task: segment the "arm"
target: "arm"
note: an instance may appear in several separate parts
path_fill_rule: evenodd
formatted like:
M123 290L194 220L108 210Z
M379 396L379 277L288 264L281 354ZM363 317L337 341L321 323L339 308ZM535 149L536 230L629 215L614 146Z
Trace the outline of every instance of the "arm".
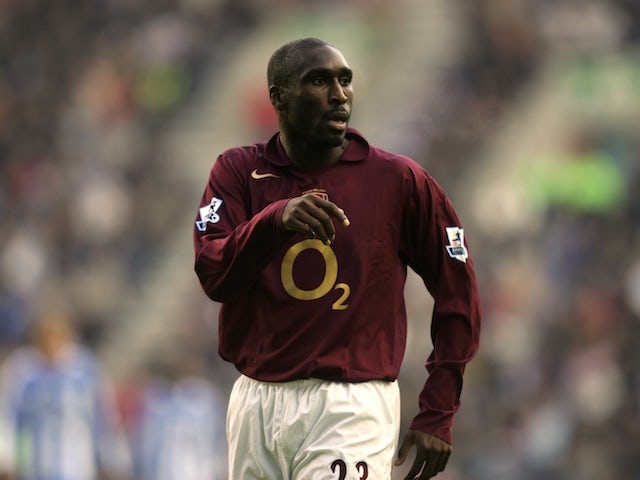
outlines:
M93 427L95 438L95 453L101 480L120 480L132 478L133 472L133 461L127 438L126 428L117 403L115 386L92 353L83 348L84 355L88 363L91 380L91 393L93 404Z
M11 480L17 478L16 464L17 448L16 440L18 432L18 419L22 393L25 382L24 373L28 364L28 359L22 348L8 355L0 369L0 479Z
M423 279L434 300L434 307L431 326L433 349L425 364L429 374L419 399L420 410L412 422L399 453L398 463L402 463L412 445L417 447L417 455L409 478L428 478L443 470L451 453L453 416L459 407L465 366L475 355L479 342L480 320L480 303L472 260L468 256L466 240L458 217L452 205L440 187L426 174L417 172L405 223L408 227L408 238L415 239L407 242L405 251L410 265ZM416 477L423 466L422 476Z
M0 398L0 476L0 480L10 479L13 478L13 460L15 456L14 451L14 432L12 426L13 421L10 418L9 409L5 402L8 402L5 398ZM6 392L7 385L0 384L0 397Z
M274 201L255 214L248 209L250 193L240 174L236 174L232 163L222 155L213 167L207 187L202 198L194 232L195 255L195 269L204 290L214 301L225 301L241 290L245 290L255 282L263 268L268 264L275 253L295 231L327 243L333 240L335 233L333 219L337 219L346 225L348 221L342 210L332 203L310 193L293 199L286 198Z
M285 237L285 233L281 226L282 211L286 202L281 200L274 202L257 212L251 212L249 187L243 175L237 171L237 165L243 163L243 158L225 153L218 157L212 168L208 182L202 197L194 229L195 269L203 289L210 298L216 301L225 301L255 282L260 272L272 257L274 250L281 245Z
M196 230L195 235L195 271L205 292L212 300L223 302L231 298L240 290L244 290L255 282L260 272L270 260L274 250L281 245L284 231L279 229L276 225L286 202L277 201L265 208L250 220L240 223L230 230L215 227L213 233L202 235Z

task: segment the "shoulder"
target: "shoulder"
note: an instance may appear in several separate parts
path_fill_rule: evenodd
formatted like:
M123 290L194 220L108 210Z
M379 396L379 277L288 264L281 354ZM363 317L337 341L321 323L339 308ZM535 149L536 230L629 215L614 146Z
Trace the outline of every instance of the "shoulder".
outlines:
M371 147L370 152L371 163L377 165L378 173L384 177L387 184L394 183L399 191L402 192L403 198L414 198L429 199L436 204L441 204L449 201L446 192L439 182L426 170L426 168L413 158L402 154L391 152L382 148L376 147Z
M230 147L222 151L219 157L234 161L234 160L238 161L242 159L254 157L258 156L263 154L265 147L265 143L254 143L256 144L245 145Z
M69 373L73 372L73 375L78 375L83 377L87 380L93 380L97 383L101 382L104 376L104 370L101 362L93 351L82 345L75 345L70 348L69 356L66 363Z
M23 375L30 371L34 370L39 363L39 356L32 347L20 347L8 355L4 361L3 370L4 375L17 376Z
M222 151L216 160L216 164L221 164L225 166L239 168L245 165L255 163L256 159L264 156L265 147L264 143L257 143L255 144L231 147Z
M265 155L266 147L266 143L254 143L256 144L232 147L225 150L218 156L212 168L212 173L227 180L234 178L241 182L245 181L253 170L264 168L267 163Z
M248 177L253 169L257 168L258 160L261 157L264 146L260 144L254 144L252 145L247 145L231 147L224 150L218 155L211 167L209 174L209 181L218 184L234 185L236 184L245 185Z
M394 165L398 168L402 169L406 168L419 167L421 168L417 162L412 158L402 154L389 151L377 146L371 146L371 154L382 160Z
M4 389L15 393L21 391L30 383L38 378L43 371L41 358L33 348L29 347L21 347L6 357L0 373L0 389Z
M376 146L370 146L370 158L374 160L376 164L390 173L394 173L403 178L425 181L430 182L434 182L433 177L428 173L424 167L413 158L403 154L392 152Z

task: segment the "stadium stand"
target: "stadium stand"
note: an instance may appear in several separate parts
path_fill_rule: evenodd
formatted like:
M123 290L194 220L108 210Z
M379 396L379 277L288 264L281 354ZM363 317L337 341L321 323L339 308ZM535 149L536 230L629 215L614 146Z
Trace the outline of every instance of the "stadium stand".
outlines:
M224 394L236 374L215 355L216 306L204 298L191 271L191 220L211 162L222 147L253 141L273 127L261 93L267 55L286 38L310 34L331 37L365 74L359 80L355 124L380 144L414 156L442 183L459 208L477 265L485 314L481 350L470 367L455 430L456 448L442 480L586 480L606 478L640 478L639 424L640 390L638 335L640 312L640 176L638 43L640 28L637 1L449 0L385 2L277 1L267 10L257 2L191 0L91 1L78 8L72 1L0 1L0 351L4 354L23 341L26 328L37 312L59 302L72 306L85 337L121 380L122 404L132 417L150 364L173 343L206 362L211 379ZM411 342L400 382L408 397L423 383L422 363L429 346ZM425 332L430 305L411 275L407 286L410 329ZM402 408L408 419L415 406L406 401Z

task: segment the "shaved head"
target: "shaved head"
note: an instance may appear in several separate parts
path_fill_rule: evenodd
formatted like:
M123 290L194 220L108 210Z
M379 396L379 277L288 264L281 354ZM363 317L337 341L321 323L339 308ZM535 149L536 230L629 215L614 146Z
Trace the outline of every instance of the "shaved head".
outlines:
M306 53L317 48L324 47L335 48L326 42L317 38L309 37L292 41L287 43L274 52L270 59L268 66L267 73L268 86L286 86L290 78L300 67L302 63L302 59Z

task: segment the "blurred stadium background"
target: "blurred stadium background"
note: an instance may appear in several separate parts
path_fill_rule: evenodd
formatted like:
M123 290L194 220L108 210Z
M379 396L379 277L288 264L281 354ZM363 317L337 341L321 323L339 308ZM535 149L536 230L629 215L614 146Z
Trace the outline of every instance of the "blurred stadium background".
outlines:
M465 224L480 283L484 312L481 350L467 372L462 409L456 417L454 454L442 480L640 480L640 194L640 3L636 0L351 0L83 0L0 0L0 359L26 341L26 332L43 311L63 308L71 313L85 342L102 358L115 379L125 420L135 417L137 399L165 357L195 364L225 396L236 375L216 354L216 305L204 298L192 271L191 223L212 162L223 148L268 138L275 125L266 94L266 64L271 51L295 36L321 36L341 49L356 71L354 125L378 145L412 156L436 177L452 197ZM404 427L412 416L425 375L422 364L430 348L427 339L431 302L413 274L407 285L411 335L402 375Z

